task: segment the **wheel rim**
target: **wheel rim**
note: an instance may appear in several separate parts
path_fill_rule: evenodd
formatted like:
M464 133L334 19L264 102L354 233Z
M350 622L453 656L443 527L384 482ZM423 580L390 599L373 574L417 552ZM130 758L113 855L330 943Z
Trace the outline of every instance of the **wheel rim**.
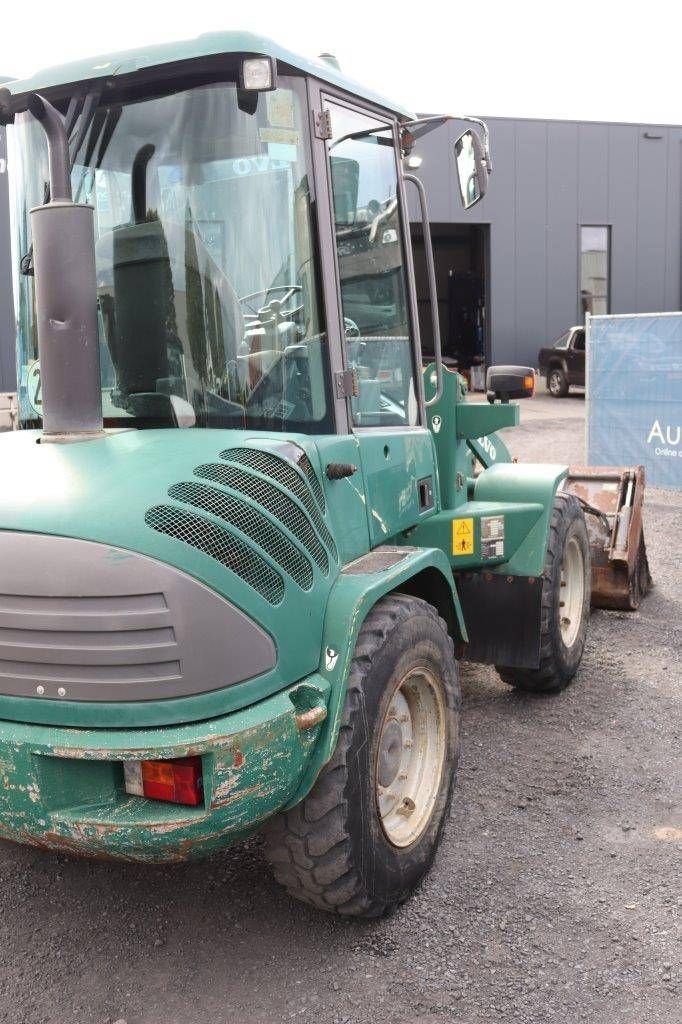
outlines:
M558 393L561 388L561 377L556 371L551 374L550 379L550 392L554 394Z
M566 647L572 647L579 633L583 615L584 593L584 561L582 551L576 537L571 537L566 544L563 555L561 567L560 625L562 640Z
M379 816L386 837L395 847L407 847L419 839L428 825L440 788L446 751L445 730L445 705L442 688L427 669L420 667L407 674L395 690L382 724L379 739L375 777L376 797Z

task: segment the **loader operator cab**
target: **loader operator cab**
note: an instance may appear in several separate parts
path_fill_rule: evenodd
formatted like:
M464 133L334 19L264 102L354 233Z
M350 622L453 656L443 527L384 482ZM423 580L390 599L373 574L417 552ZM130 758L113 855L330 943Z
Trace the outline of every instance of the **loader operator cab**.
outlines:
M81 114L72 137L72 183L74 198L95 207L96 269L105 425L232 427L329 431L327 372L317 264L313 245L305 102L302 80L282 76L275 91L251 94L239 89L235 74L193 76L182 82L90 91ZM18 116L24 209L41 203L47 177L46 152L41 129L29 115ZM32 337L29 311L26 335ZM26 363L37 353L26 351Z
M94 81L59 91L49 97L64 118L69 136L73 200L94 206L99 341L104 427L208 427L331 433L338 429L332 373L340 362L353 379L348 388L350 426L414 426L420 422L420 355L409 302L408 244L401 206L398 127L394 119L339 103L327 104L327 173L342 318L334 367L324 310L320 248L314 216L313 163L305 76L279 73L266 89L244 87L244 60L226 54L217 69L198 60L185 65L181 73L155 68L145 74ZM35 382L19 391L23 424L36 425L41 412L28 211L49 197L48 152L42 127L27 110L14 119L15 241L23 269L16 282L22 380ZM469 147L466 175L476 178Z

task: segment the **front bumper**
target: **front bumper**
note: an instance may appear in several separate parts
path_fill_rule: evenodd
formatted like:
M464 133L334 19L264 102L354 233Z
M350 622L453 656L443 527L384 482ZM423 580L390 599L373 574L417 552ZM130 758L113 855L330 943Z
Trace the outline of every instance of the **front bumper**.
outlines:
M251 707L211 721L177 727L120 730L57 728L0 721L0 838L62 852L146 862L173 862L204 856L253 832L260 823L283 807L296 791L310 759L326 713L329 685L321 676L314 676ZM204 804L198 807L186 807L127 795L123 787L123 763L127 760L153 760L197 755L202 757Z

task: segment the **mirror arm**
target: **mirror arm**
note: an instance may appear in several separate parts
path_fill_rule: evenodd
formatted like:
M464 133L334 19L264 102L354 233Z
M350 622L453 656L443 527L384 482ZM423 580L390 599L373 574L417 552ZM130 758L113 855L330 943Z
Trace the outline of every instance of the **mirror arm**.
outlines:
M469 122L479 126L483 134L483 143L486 165L489 175L492 171L492 164L489 140L489 130L486 122L480 118L473 116L447 114L421 117L410 121L401 122L400 128L405 130L416 140L426 134L445 123L453 120Z
M434 396L425 403L426 408L435 404L441 399L443 391L443 371L436 277L426 193L424 186L420 179L410 174L403 174L403 180L414 185L417 190L420 205L427 276L429 288L436 374L436 390Z

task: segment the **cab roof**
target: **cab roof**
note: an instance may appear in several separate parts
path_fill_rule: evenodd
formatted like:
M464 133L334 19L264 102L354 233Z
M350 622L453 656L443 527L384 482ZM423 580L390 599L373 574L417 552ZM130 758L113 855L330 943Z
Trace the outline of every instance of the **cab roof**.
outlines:
M41 70L28 78L7 82L6 87L15 95L101 78L111 78L184 60L238 53L270 56L298 70L403 116L413 117L409 111L342 74L337 68L323 59L312 59L296 54L267 38L252 33L231 31L203 34L194 39L179 41L102 55Z

